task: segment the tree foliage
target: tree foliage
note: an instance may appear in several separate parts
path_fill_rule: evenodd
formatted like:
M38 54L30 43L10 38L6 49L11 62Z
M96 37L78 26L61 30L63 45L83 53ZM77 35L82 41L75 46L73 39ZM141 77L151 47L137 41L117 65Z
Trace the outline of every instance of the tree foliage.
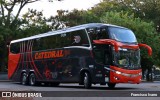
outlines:
M152 21L153 21L155 25L153 26L156 28L157 32L160 32L160 16L159 18L160 14L160 0L103 0L103 2L102 2L95 7L97 13L97 11L103 9L103 12L108 11L122 11L127 12L131 14L134 13L135 17L138 17L144 20L149 22ZM105 7L106 6L108 7Z
M1 59L0 60L0 70L4 71L5 67L7 67L7 52L8 54L7 46L10 41L14 39L21 38L27 36L33 35L39 33L45 32L51 30L50 26L47 24L45 19L43 16L42 12L39 12L35 10L31 10L31 8L21 19L19 16L23 8L27 5L31 3L37 2L42 0L0 0L0 58L3 58ZM13 16L13 11L15 7L18 7L17 13L14 15ZM53 2L55 0L48 0L49 2ZM60 1L62 0L57 0Z
M98 16L95 15L92 11L88 10L87 11L85 10L79 10L75 9L70 12L63 10L59 10L59 12L57 16L56 17L60 19L58 20L61 20L65 25L71 27L69 26L73 26L87 23L98 22L99 20Z

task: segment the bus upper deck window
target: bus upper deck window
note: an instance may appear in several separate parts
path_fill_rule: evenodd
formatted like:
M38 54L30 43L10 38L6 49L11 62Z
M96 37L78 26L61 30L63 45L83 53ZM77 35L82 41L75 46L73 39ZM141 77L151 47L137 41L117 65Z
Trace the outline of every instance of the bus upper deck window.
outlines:
M102 28L97 28L96 32L98 33L96 33L97 35L96 39L108 39L109 37L107 31L105 27L100 27Z
M11 44L11 45L10 49L11 53L16 54L20 53L20 43L15 43Z
M109 37L108 30L107 32L107 27L103 27L105 26L101 27L98 27L86 29L88 30L88 34L89 34L91 40L105 39L108 39Z
M79 31L75 31L71 33L71 37L72 45L77 46L89 46L89 43L87 35L85 30L77 30Z

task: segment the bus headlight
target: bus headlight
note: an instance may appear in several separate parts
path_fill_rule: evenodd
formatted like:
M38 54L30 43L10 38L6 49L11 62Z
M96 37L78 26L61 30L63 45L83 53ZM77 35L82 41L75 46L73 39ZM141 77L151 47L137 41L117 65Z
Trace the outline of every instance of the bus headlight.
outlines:
M139 75L142 75L142 72L140 72Z
M121 72L117 71L114 72L117 74L123 74Z

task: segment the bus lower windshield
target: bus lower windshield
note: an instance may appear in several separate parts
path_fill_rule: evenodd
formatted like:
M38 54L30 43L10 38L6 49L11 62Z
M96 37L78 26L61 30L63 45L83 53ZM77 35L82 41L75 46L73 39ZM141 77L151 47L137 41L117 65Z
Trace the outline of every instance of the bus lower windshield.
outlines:
M134 34L131 30L123 28L113 27L109 27L109 31L111 38L115 40L120 42L131 43L137 43L137 42L136 38Z
M140 67L140 51L138 50L132 50L127 49L123 50L120 50L118 53L114 51L113 50L114 54L113 52L114 56L114 61L115 65L121 67L121 68L130 69L139 69Z

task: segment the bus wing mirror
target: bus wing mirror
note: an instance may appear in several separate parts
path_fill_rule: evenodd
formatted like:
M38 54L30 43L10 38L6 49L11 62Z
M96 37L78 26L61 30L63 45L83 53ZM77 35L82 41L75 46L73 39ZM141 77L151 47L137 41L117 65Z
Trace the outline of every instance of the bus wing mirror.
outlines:
M116 41L115 40L107 39L101 39L99 40L93 40L93 43L98 44L109 44L114 46L115 50L115 52L118 52L118 45Z
M151 56L152 54L152 48L149 46L145 44L139 43L138 45L139 47L143 47L148 49L148 55Z

